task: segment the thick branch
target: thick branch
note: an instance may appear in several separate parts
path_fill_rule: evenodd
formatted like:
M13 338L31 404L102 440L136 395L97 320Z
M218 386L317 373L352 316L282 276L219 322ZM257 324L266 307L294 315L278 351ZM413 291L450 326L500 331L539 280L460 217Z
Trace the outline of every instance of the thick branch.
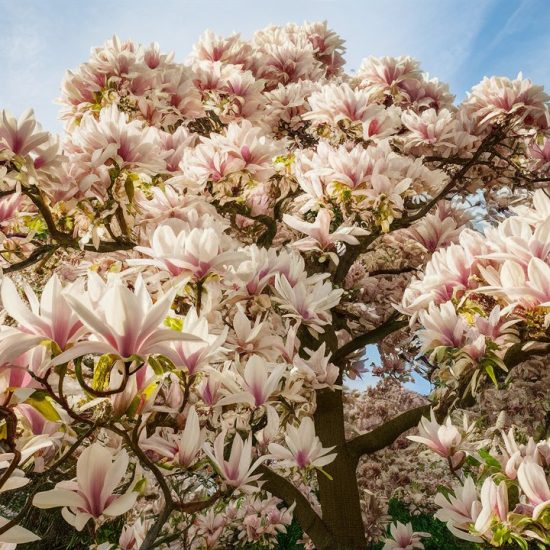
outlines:
M364 434L358 436L348 442L347 446L350 453L358 458L366 454L371 454L384 448L390 445L403 433L417 425L422 417L429 413L431 405L424 405L407 411L378 427Z
M342 362L347 356L356 351L363 348L369 344L373 344L378 342L388 335L407 326L409 321L403 320L398 320L395 316L391 316L389 319L379 326L368 332L357 336L336 351L332 359L333 363L338 364Z
M3 269L3 273L9 273L18 271L24 269L33 265L54 252L58 247L58 245L49 244L45 244L34 249L29 256L25 259L18 262L14 263Z
M414 272L418 270L418 267L414 267L408 266L410 267L397 268L393 269L393 268L374 270L368 272L369 277L381 276L390 275L397 275Z
M522 350L522 346L526 343L519 343L513 345L509 348L504 356L503 361L507 368L510 369L515 367L521 363L538 356L548 355L550 343L545 349L540 349Z
M319 515L315 512L306 498L291 482L281 476L265 465L261 465L257 471L262 474L262 479L267 482L261 487L284 501L289 506L296 502L294 515L303 531L307 533L312 540L318 550L329 550L334 547L333 536Z

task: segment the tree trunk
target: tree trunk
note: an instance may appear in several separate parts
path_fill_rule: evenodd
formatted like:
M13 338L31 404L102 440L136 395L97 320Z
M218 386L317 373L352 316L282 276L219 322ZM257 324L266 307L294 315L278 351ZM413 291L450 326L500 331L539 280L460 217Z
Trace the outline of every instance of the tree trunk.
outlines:
M335 460L324 469L333 479L329 479L322 472L318 473L320 500L323 521L332 533L334 537L334 550L361 550L366 547L366 543L360 505L359 493L356 474L357 460L347 449L345 443L344 421L342 391L325 390L318 391L317 398L317 409L315 415L316 431L324 447L337 446L338 455Z

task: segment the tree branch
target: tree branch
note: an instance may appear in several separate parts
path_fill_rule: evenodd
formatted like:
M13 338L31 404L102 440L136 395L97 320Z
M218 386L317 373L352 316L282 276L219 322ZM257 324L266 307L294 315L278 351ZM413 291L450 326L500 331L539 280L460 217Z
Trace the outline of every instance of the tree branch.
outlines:
M397 219L392 223L390 230L391 231L408 227L414 222L426 215L435 205L451 191L460 180L464 178L470 169L475 165L480 163L480 157L487 152L504 137L507 127L506 122L499 126L495 126L494 131L486 136L470 159L464 159L462 166L450 179L443 189L430 201L415 213L403 218Z
M334 547L333 535L320 517L314 510L304 495L290 482L265 465L260 465L258 469L266 483L261 487L284 501L289 506L296 502L294 515L303 531L307 533L312 540L318 550L329 550Z
M356 351L363 348L368 345L378 342L388 335L407 326L409 321L403 320L398 320L397 315L393 315L383 323L374 329L361 335L357 336L337 350L332 359L333 363L338 364L342 362L347 356Z
M27 258L18 262L12 264L2 270L5 273L10 273L18 271L24 269L33 265L54 252L60 245L49 244L45 244L35 248Z
M384 448L392 444L401 434L417 425L422 417L430 412L431 405L427 404L407 411L376 428L364 434L357 436L346 443L347 447L350 453L358 458L366 454L371 454Z

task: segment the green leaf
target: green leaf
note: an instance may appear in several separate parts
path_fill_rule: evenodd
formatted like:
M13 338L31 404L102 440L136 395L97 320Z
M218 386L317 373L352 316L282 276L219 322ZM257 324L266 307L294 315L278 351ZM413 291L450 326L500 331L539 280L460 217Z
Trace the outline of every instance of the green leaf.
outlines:
M109 382L109 375L111 371L114 361L113 355L102 355L94 368L93 374L92 385L93 389L99 391L104 391L108 388Z
M58 412L50 400L50 399L44 392L40 391L35 391L25 402L33 407L49 421L59 421L61 418Z
M485 366L485 370L493 383L497 388L498 386L498 382L495 375L494 368L492 364L486 364Z
M134 188L134 183L131 177L127 177L125 181L124 188L130 203L132 203L134 198L135 191Z
M487 465L497 469L501 471L501 465L499 461L497 459L490 455L490 454L486 449L482 449L478 451L478 452L481 457Z
M164 325L169 328L178 332L181 332L183 328L183 321L181 318L171 317L167 317L164 321Z
M135 492L139 493L143 493L145 489L147 482L146 478L142 478L136 482L132 490Z

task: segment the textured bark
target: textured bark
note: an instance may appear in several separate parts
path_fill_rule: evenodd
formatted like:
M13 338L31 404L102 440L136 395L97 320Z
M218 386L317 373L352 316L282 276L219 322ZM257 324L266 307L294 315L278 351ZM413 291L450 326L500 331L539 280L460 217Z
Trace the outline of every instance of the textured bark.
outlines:
M402 434L413 427L417 426L423 416L429 415L431 405L424 405L407 411L393 418L387 422L369 432L360 435L349 441L347 446L350 454L358 458L366 454L371 454L384 448L391 444Z
M334 547L334 537L318 514L313 509L303 494L290 482L263 464L257 470L262 474L263 488L285 501L288 507L295 503L294 517L304 532L306 532L313 542L317 550L330 550Z
M348 451L345 441L343 403L341 391L320 390L317 395L317 410L315 414L316 431L324 447L336 445L338 454L335 460L324 469L331 476L332 480L319 471L318 478L323 521L334 536L333 550L359 550L366 547L366 543L360 505L359 491L356 477L357 459Z

